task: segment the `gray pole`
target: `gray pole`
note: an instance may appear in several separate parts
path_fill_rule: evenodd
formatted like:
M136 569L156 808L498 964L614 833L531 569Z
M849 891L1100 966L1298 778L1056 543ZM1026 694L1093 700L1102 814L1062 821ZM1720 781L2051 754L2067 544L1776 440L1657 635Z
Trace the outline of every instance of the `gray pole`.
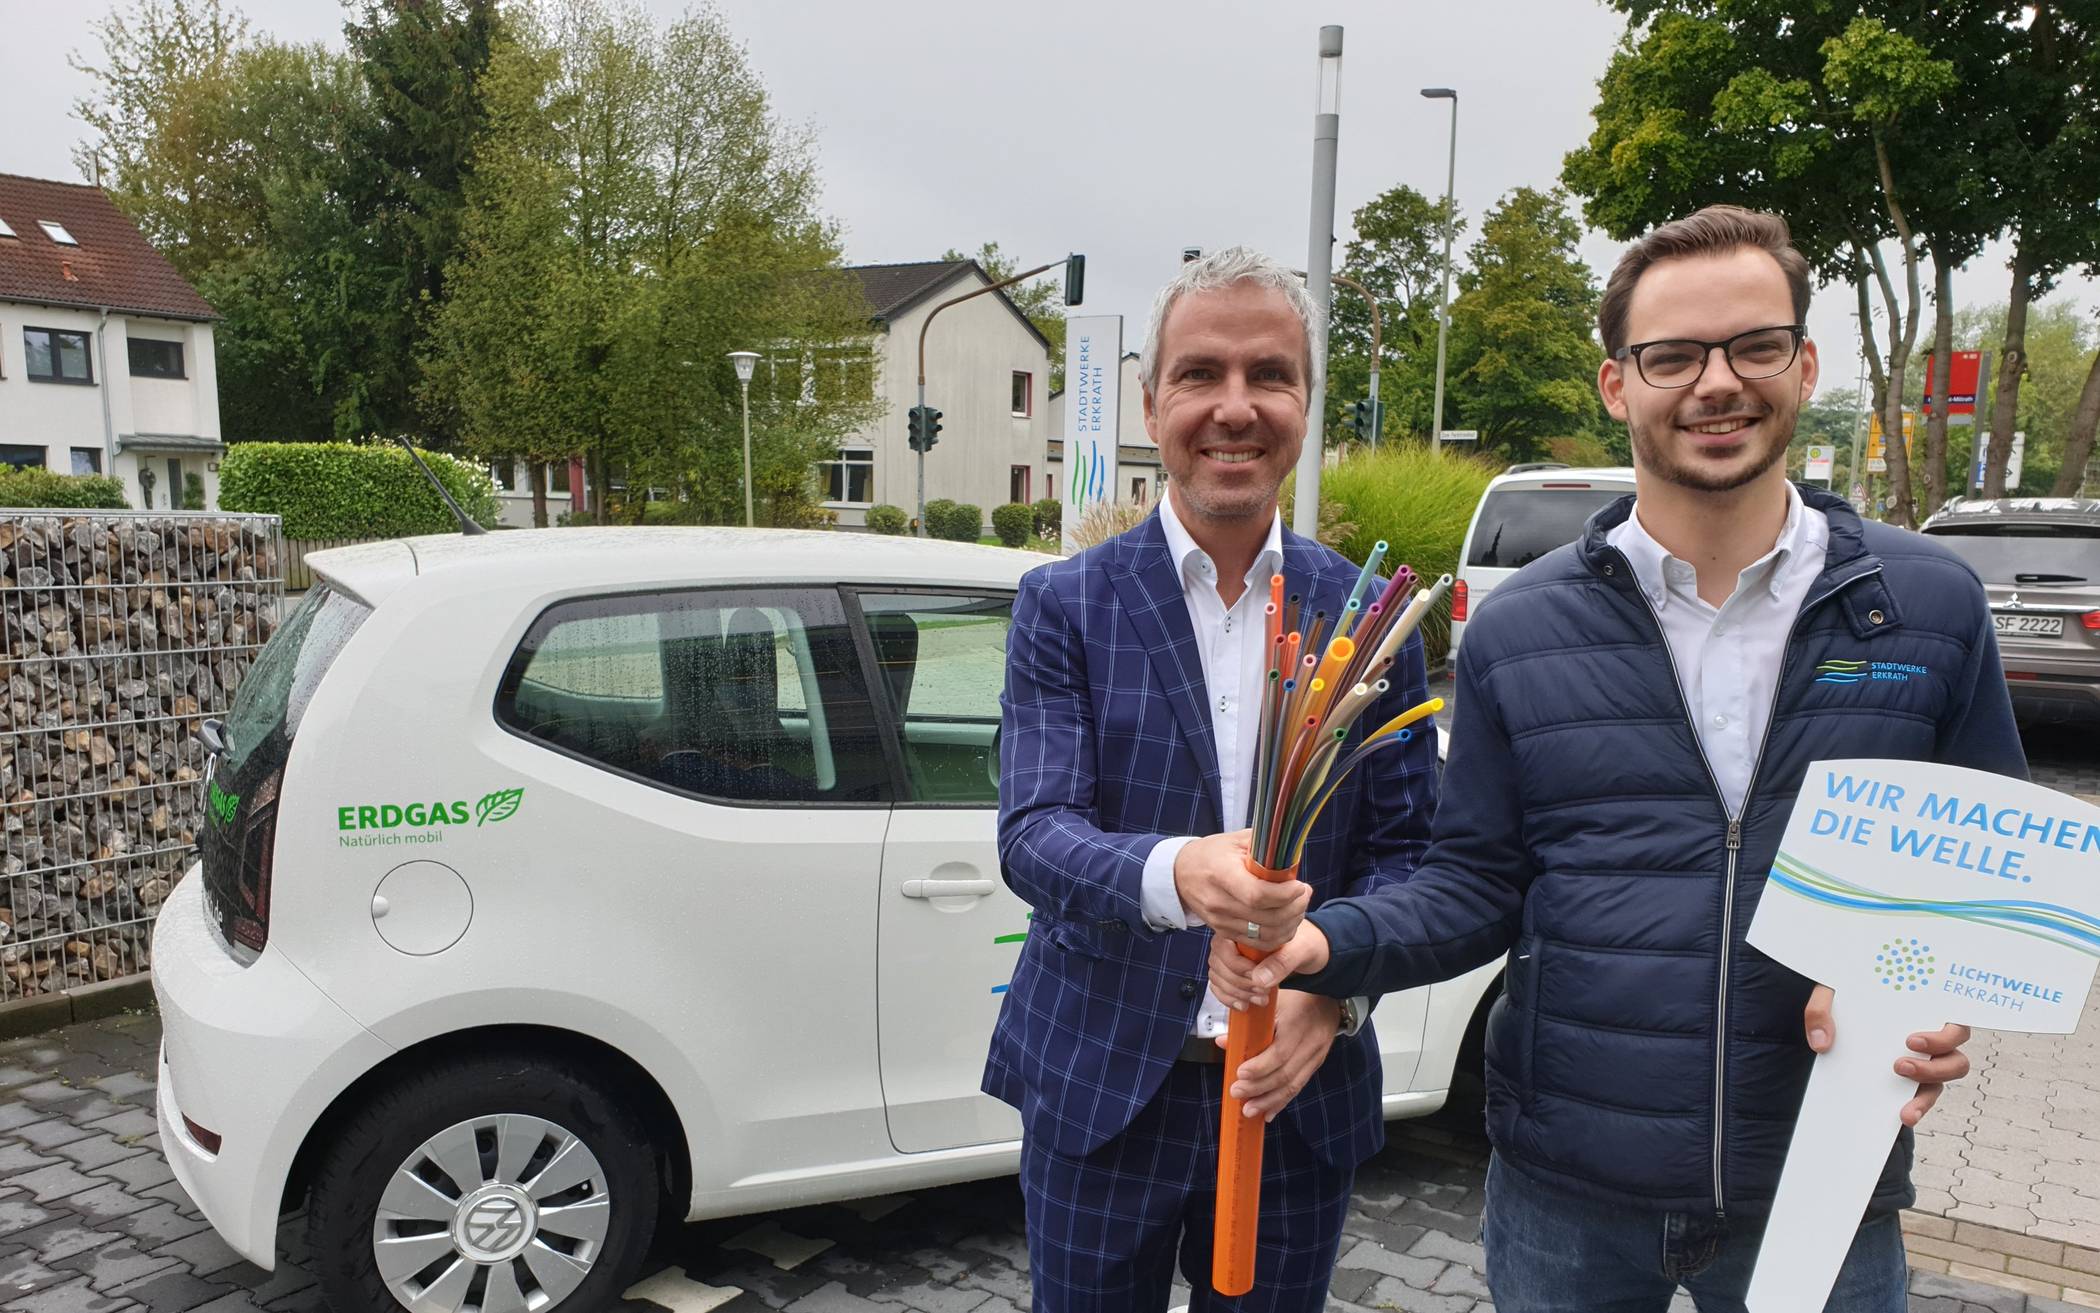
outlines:
M1862 496L1855 505L1863 511L1867 481L1863 460L1863 443L1866 424L1866 375L1867 363L1862 343L1857 386L1857 403L1852 445L1851 468L1851 481L1862 489ZM1848 487L1848 501L1851 491Z
M1448 155L1443 270L1439 306L1439 317L1431 441L1431 449L1440 455L1442 451L1442 427L1449 312L1449 293L1452 270L1452 235L1455 195L1455 161L1458 97L1455 90L1450 90L1447 98L1451 101L1450 142Z
M1319 31L1320 84L1314 126L1314 154L1306 286L1318 309L1324 339L1315 345L1315 362L1325 362L1324 329L1332 303L1332 256L1339 126L1339 81L1344 29L1338 25L1323 26ZM1307 538L1317 536L1320 480L1324 453L1324 364L1311 381L1306 435L1297 466L1293 529Z
M743 478L747 528L755 526L753 507L751 448L748 401L749 382L741 379L743 436Z
M916 536L923 538L928 536L925 521L925 463L926 453L923 447L916 454L917 485ZM925 406L925 385L922 371L917 392L917 405L923 416Z

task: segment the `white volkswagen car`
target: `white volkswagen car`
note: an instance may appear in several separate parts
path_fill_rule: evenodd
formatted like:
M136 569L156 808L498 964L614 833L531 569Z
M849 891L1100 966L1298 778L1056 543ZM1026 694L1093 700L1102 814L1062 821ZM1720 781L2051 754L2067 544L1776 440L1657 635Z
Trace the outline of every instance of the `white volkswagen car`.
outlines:
M1029 916L1000 880L995 844L998 707L1011 598L1020 576L1045 558L997 548L836 534L694 529L568 529L377 543L314 555L318 580L249 673L214 747L203 857L158 918L153 965L165 1036L159 1079L161 1140L176 1176L235 1250L272 1268L281 1213L305 1202L326 1297L341 1312L596 1309L632 1279L660 1213L697 1219L965 1181L1015 1170L1018 1115L977 1090L991 1028ZM1386 998L1377 1012L1390 1116L1440 1107L1497 972L1487 967L1457 982Z

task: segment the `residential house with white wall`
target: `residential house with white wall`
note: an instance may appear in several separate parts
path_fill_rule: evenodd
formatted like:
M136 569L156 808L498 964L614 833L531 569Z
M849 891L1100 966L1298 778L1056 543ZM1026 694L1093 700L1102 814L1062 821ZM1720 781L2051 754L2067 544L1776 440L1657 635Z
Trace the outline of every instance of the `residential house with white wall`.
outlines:
M186 482L197 479L206 509L217 507L218 459L222 452L213 337L214 312L98 187L0 174L0 462L68 473L98 473L116 476L132 506L163 509L182 506Z
M1050 344L1003 292L990 292L939 313L926 338L927 404L943 413L937 443L925 456L926 500L946 499L980 506L987 523L995 506L1049 496L1045 441L1053 432L1049 417ZM838 459L819 468L820 495L844 527L861 525L870 506L885 502L915 514L918 497L918 455L908 445L908 413L917 401L919 333L937 305L993 282L973 259L850 267L846 272L858 278L877 328L872 369L854 348L813 364L841 371L840 392L852 400L872 397L883 403L878 420L842 442ZM801 362L767 360L760 370L802 368ZM753 379L754 405L762 383Z
M836 460L822 462L814 473L821 502L844 528L861 528L872 505L891 504L914 516L918 502L918 455L908 445L908 413L917 402L920 332L940 303L993 282L973 259L848 267L843 272L857 280L868 305L875 335L865 341L820 349L761 352L749 390L755 423L763 423L764 408L823 400L879 402L878 418L842 440ZM1049 415L1050 343L1002 292L989 292L939 313L926 338L927 403L942 412L940 433L925 462L925 497L978 505L986 519L998 505L1056 495L1046 475L1046 439L1056 432ZM492 464L505 524L531 524L531 490L523 461ZM550 465L549 514L585 506L583 464Z

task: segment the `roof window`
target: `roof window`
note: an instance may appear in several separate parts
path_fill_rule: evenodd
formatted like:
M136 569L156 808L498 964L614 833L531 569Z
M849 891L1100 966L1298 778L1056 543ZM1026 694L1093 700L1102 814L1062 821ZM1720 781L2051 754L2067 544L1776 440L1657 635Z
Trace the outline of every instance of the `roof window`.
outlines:
M48 220L38 220L39 225L53 242L73 246L79 245L78 241L59 222Z
M3 218L0 218L0 237L13 238L17 238L17 234Z

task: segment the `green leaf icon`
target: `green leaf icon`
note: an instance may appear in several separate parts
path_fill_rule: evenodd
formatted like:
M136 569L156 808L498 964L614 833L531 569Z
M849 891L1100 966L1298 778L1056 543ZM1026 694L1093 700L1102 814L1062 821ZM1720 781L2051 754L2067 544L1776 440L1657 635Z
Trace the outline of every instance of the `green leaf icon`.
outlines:
M513 815L519 808L524 790L520 787L491 793L482 797L476 805L477 827L484 824L503 821Z

